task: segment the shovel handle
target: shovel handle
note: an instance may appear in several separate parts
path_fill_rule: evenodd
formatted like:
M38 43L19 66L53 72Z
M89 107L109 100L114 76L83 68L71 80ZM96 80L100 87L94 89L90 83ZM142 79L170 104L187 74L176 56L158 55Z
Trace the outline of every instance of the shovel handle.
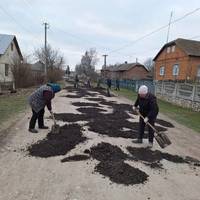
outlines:
M51 112L51 115L53 119L55 126L56 124L55 117L53 112Z
M148 122L144 122L149 126L158 134L158 131ZM140 117L144 120L145 119L141 113L136 109L136 111Z

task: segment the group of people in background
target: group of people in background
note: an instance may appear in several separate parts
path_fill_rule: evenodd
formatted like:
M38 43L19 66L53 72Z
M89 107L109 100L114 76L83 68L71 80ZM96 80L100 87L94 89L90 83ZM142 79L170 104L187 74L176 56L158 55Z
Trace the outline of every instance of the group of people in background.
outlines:
M119 79L116 79L115 82L115 90L118 90L119 92L120 88L120 83ZM109 78L106 80L107 84L107 88L110 89L111 89L112 84L112 80Z
M89 77L85 78L84 83L84 84L87 88L91 88L91 79L92 78ZM78 75L75 75L74 82L74 88L78 88L79 86L79 81L80 83Z
M35 129L36 122L38 119L38 128L41 129L48 129L48 127L44 125L44 118L45 108L46 106L50 113L54 112L52 110L51 101L55 96L55 94L61 90L61 88L59 84L52 83L48 83L40 87L30 95L29 99L29 103L32 109L32 116L29 123L29 131L32 133L36 133L39 131ZM134 110L140 113L144 118L140 117L139 122L138 139L134 142L139 144L143 143L143 139L145 127L146 123L148 122L153 126L154 126L159 110L157 102L156 96L151 93L148 91L148 87L144 85L143 85L139 87L138 91L138 95L133 107L133 111ZM149 147L153 147L154 134L154 130L150 127L148 127L149 139ZM112 81L108 78L106 82L107 86L108 96L110 96L110 90L112 85ZM79 86L79 78L77 74L74 79L74 88L78 88ZM116 90L120 90L120 84L118 78L116 81ZM90 79L87 79L87 83L86 84L89 89L91 86ZM99 84L99 82L96 83Z

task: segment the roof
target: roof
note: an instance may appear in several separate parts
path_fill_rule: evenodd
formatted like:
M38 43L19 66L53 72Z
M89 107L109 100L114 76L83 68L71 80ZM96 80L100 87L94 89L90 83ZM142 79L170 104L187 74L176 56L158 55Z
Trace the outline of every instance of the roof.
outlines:
M31 69L34 71L37 71L44 72L45 68L45 66L43 62L39 61L31 65Z
M6 51L10 45L13 40L14 42L20 57L23 59L18 43L16 37L14 35L0 34L0 55L6 54L5 53Z
M139 63L123 63L125 64L121 64L108 67L103 69L105 71L127 71L134 67L138 66L142 67L147 71L148 71L145 66Z
M172 45L176 45L181 49L189 56L195 56L200 57L200 41L191 40L180 38L177 39L168 43L164 45L158 53L153 60L156 60L157 58L163 50L167 47Z

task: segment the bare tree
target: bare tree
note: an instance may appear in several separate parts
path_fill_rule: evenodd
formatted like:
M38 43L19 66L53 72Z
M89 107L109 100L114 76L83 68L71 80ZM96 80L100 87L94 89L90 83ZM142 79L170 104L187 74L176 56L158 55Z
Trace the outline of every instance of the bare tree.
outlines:
M64 64L65 64L64 58L60 51L52 48L49 44L47 47L46 53L47 63L47 68L55 68L62 69ZM35 58L43 62L44 64L45 62L45 50L43 46L42 48L36 49L34 53Z
M2 92L2 86L5 82L5 77L4 73L0 72L0 95ZM4 81L1 81L2 80Z
M150 71L151 71L154 66L154 62L152 58L148 58L143 62L145 63L143 63L146 68Z
M98 61L96 49L91 48L89 51L86 51L84 56L82 56L81 63L87 66L89 66L94 67L97 63Z
M30 65L27 62L26 56L23 56L23 62L20 58L14 57L12 58L12 62L11 71L13 76L14 82L15 87L17 88L28 87L34 85L34 82Z
M63 74L63 70L62 70L64 66L65 62L64 58L60 51L52 48L49 44L47 47L47 50L45 55L45 49L43 47L36 50L35 51L34 55L36 59L41 61L41 62L45 63L45 57L46 54L47 65L47 77L48 81L53 82L57 81L62 79Z
M92 78L96 77L95 69L95 65L96 65L98 61L96 49L91 48L90 50L85 52L86 53L82 56L81 61L81 63L76 65L75 70L77 74L84 74L84 75L89 77Z
M68 64L67 66L67 69L66 69L65 73L68 77L70 74L70 68Z

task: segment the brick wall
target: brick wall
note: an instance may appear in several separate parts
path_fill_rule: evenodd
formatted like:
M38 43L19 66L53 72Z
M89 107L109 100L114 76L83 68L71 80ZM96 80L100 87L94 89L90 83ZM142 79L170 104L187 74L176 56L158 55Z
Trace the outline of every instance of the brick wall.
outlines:
M188 76L190 80L195 80L196 78L197 70L197 66L200 65L200 58L198 57L190 57L185 54L181 49L176 46L175 50L174 52L166 53L167 49L167 48L162 51L158 57L155 62L155 74L156 80L187 80ZM173 76L173 67L175 64L179 64L179 73L177 77ZM165 66L165 72L164 76L161 76L160 73L160 68L161 66Z
M132 68L129 70L124 72L123 75L124 79L130 79L128 80L137 79L145 79L149 73L146 69L143 69L145 68L141 66L137 66L133 68Z

